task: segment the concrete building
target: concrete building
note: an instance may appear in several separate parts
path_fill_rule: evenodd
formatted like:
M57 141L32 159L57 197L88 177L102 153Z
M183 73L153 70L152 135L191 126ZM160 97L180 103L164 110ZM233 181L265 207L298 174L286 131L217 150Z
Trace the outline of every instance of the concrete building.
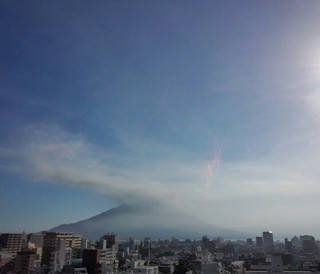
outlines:
M2 252L11 253L16 253L21 251L22 243L22 234L10 233L5 233L0 235L0 248Z
M261 247L262 249L263 245L263 238L261 237L256 237L256 245L257 247Z
M283 272L283 262L281 254L272 254L271 259L271 272L279 273Z
M224 269L221 263L219 262L205 262L201 263L201 274L222 274L224 273Z
M68 248L77 249L81 249L83 244L83 240L81 236L75 235L73 233L65 232L45 232L44 239L43 237L43 242L42 257L41 264L49 266L51 258L52 252L57 251L59 247L60 249L59 242L63 240L64 244L65 242L65 247Z
M49 266L50 264L50 260L52 252L56 251L58 246L57 234L54 232L46 232L43 239L43 243L42 256L41 265L50 267Z
M109 234L109 233L105 235L101 238L104 240L106 240L106 248L113 248L118 249L118 239L117 235L113 234Z
M285 250L290 253L291 252L293 251L293 245L291 241L289 241L286 237L285 240Z
M52 273L56 273L61 271L63 269L64 265L71 265L72 261L72 248L68 247L66 247L66 240L64 239L58 239L58 242L56 250L55 250L51 253L50 260L50 266L49 268Z
M83 252L83 258L82 263L84 267L86 267L88 274L95 274L100 268L100 263L99 265L100 259L100 251L97 249L84 249Z
M36 258L35 263L37 267L40 267L42 258L42 249L44 236L44 232L40 233L36 233L28 234L27 237L27 246L26 250L35 252L36 254Z
M18 252L15 261L14 272L17 274L31 274L34 272L35 268L36 253L32 251L21 251L23 252Z
M235 261L233 262L229 265L227 269L230 273L235 274L243 274L245 273L245 269L244 265L245 261Z
M129 246L129 252L131 253L135 253L137 251L137 247L135 241L133 237L130 237L129 239L129 243L128 248Z
M88 274L87 269L84 267L67 266L65 266L62 272L62 274Z
M158 274L159 270L158 271L158 266L153 266L145 265L146 261L144 260L136 260L134 261L129 261L127 267L129 270L122 273L129 274L141 273L146 274Z
M16 253L11 253L1 252L0 250L0 273L8 273L13 271L14 269L14 262L16 255Z
M68 232L58 232L57 234L57 238L62 239L64 239L66 244L66 247L69 248L81 249L83 245L83 240L82 236L73 234L74 233Z
M319 251L319 249L316 244L315 239L313 236L308 235L299 236L302 243L302 251L305 253L314 253Z
M133 270L133 273L152 274L158 274L158 266L145 266L143 265L138 267Z
M267 231L263 232L263 246L265 250L270 252L273 251L273 235L272 231Z
M315 272L308 271L304 271L294 270L290 271L284 270L286 271L278 272L274 272L274 273L291 274L312 274ZM247 270L246 269L245 274L270 274L270 270L262 271L264 270Z
M160 273L167 274L172 274L174 271L174 263L163 263L159 265L158 266L158 270Z
M245 270L245 274L268 274L272 273L291 274L310 274L314 273L310 271L290 270L285 270L283 265L283 261L282 257L284 257L280 254L272 254L271 257L271 264L267 269L261 270L263 269Z
M99 262L101 265L101 273L114 272L118 267L117 253L118 249L118 243L117 236L108 234L109 235L104 235L100 240L99 245L99 249L100 257Z
M252 238L247 238L246 240L247 246L253 246L253 242Z
M37 248L42 248L43 245L44 233L31 233L33 234L28 234L27 238L27 242L30 243L34 244L34 247Z
M216 247L216 242L214 240L210 240L207 236L203 236L202 239L202 249L205 250L206 250L212 253L215 251Z
M100 258L99 262L101 265L101 269L102 273L113 272L118 268L118 261L116 258L116 253L114 248L108 248L106 249L101 249L99 250L100 254Z

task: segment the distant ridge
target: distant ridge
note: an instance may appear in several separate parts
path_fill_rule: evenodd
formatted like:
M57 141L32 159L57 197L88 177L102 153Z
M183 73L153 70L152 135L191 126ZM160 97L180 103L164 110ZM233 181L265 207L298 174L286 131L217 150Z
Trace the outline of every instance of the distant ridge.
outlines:
M221 237L230 239L245 238L249 235L239 232L211 225L196 219L184 213L179 212L159 210L153 208L139 207L124 204L87 219L75 223L67 224L62 224L49 230L52 231L67 231L82 235L87 238L93 240L98 239L103 235L109 232L115 233L122 239L126 239L131 236L141 240L145 237L150 237L153 239L168 239L174 237L181 239L198 239L205 235L212 237Z

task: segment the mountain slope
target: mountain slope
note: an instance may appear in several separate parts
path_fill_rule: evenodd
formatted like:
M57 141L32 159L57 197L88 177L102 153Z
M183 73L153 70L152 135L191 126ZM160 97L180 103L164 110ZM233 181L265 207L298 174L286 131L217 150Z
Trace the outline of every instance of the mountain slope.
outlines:
M194 239L199 238L203 235L207 235L210 237L215 237L220 236L226 238L246 238L246 234L210 225L202 221L196 219L184 213L167 210L161 210L153 208L136 207L127 205L122 205L85 220L69 224L63 224L51 229L50 231L67 231L82 235L90 239L97 239L108 232L117 234L122 239L126 239L131 236L140 239L148 236L153 239L164 238L170 239L173 236L177 238L189 238Z

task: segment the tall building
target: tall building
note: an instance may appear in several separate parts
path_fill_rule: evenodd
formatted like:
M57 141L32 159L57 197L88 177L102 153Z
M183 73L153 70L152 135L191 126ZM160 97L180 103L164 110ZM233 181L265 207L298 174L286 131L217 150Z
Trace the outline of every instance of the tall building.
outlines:
M37 266L39 266L41 265L42 255L42 250L44 235L45 233L43 232L41 233L36 233L28 234L27 237L27 250L31 250L35 252L36 252L36 258L35 262Z
M106 248L113 248L118 249L118 239L117 235L113 234L109 234L109 233L105 235L101 238L105 240L106 240Z
M283 273L283 262L281 254L272 254L271 257L271 272L276 273Z
M0 273L9 273L14 271L14 263L16 255L16 253L10 253L0 252Z
M130 253L134 253L136 250L136 246L135 241L133 237L130 237L129 240L129 249Z
M259 247L263 247L263 238L261 237L256 237L256 246Z
M99 253L100 257L99 261L102 273L114 273L116 270L118 266L118 261L116 257L116 253L114 249L112 248L109 248L105 249L99 249Z
M10 253L16 253L21 251L22 241L22 234L6 233L0 235L0 248L3 252Z
M151 255L151 239L149 237L145 237L143 241L142 240L139 246L139 250L138 251L140 255L141 253L142 258L145 259L150 259Z
M58 240L57 249L53 252L51 253L50 260L50 271L54 273L58 273L62 270L64 265L70 265L72 262L72 250L70 247L66 247L66 240L64 239L58 238Z
M273 251L273 235L272 231L267 231L263 232L263 245L265 250L268 251Z
M78 249L82 248L83 244L83 240L82 236L73 234L72 232L57 232L57 238L66 240L65 241L67 249L68 248L73 248Z
M247 238L246 243L247 241L247 246L253 246L253 242L252 238Z
M70 248L81 249L82 245L82 237L68 232L46 232L43 239L43 243L42 256L41 264L49 266L50 264L50 259L52 255L52 253L56 251L60 248L59 243L63 240L64 243L66 248Z
M210 240L207 236L203 236L202 239L202 249L205 250L209 251L210 252L214 252L214 251L216 247L216 242L214 240Z
M290 253L291 252L293 251L293 245L291 241L289 241L286 237L285 240L285 250Z
M29 274L34 273L35 265L36 253L32 251L25 251L21 252L18 252L15 260L14 273L19 274Z
M56 233L54 232L46 232L43 239L43 243L42 256L41 265L44 265L49 266L50 264L50 259L52 252L54 252L57 248L57 240Z
M112 234L108 234L103 236L100 240L99 245L99 260L100 266L102 273L109 273L114 272L118 263L116 256L118 249L118 240L116 235Z
M83 252L83 258L82 263L84 267L86 267L88 274L95 274L99 270L101 266L100 263L100 251L96 249L84 249Z
M32 233L27 235L27 239L28 243L30 243L34 244L34 247L37 248L42 248L43 245L44 233Z
M299 237L302 242L302 251L306 253L313 253L318 251L318 248L316 244L315 239L313 236L308 235L304 235Z

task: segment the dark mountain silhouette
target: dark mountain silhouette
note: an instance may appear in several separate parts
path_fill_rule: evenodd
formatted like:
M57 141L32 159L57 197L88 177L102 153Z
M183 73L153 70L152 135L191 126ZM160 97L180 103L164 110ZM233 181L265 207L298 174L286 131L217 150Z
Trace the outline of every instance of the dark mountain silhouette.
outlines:
M142 239L147 236L153 239L168 239L172 237L183 239L189 238L192 239L199 239L204 235L211 237L216 237L220 236L224 238L244 238L248 236L244 233L238 232L232 230L214 226L181 212L177 213L177 210L166 210L152 207L132 206L123 204L118 207L114 208L85 220L69 224L63 224L51 229L50 231L67 231L82 235L92 240L97 239L108 232L117 234L122 240L132 236L138 239Z

